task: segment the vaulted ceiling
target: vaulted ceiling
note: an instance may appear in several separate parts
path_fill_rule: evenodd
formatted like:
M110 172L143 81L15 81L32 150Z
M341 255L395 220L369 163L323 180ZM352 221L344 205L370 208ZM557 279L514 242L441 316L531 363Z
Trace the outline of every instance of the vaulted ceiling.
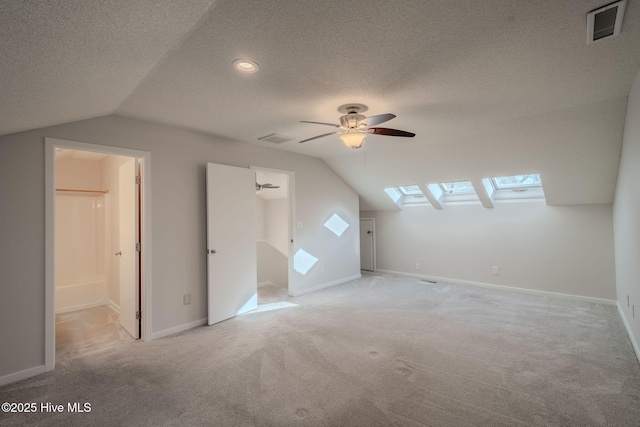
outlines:
M0 0L0 135L111 114L183 127L227 138L321 158L360 194L364 209L395 209L384 193L383 187L540 172L548 204L612 203L614 194L626 107L626 98L640 66L640 2L628 0L621 35L586 45L586 14L607 1L581 0L514 1L424 0L381 1L221 0L71 0L51 2ZM368 105L367 115L394 113L398 117L383 125L416 133L413 139L368 135L361 150L348 150L335 135L299 144L300 140L331 131L327 126L299 123L303 120L338 122L338 107L348 102ZM240 74L231 65L238 57L253 60L261 67L256 74ZM257 140L271 132L289 136L294 140L280 144Z

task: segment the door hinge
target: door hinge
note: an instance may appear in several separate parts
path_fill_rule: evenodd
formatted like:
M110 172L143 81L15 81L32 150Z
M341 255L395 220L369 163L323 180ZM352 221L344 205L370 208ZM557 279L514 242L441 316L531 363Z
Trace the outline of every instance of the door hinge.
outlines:
M141 311L136 311L136 319L140 320L141 318Z
M141 184L141 176L136 176L135 179L136 184Z
M136 243L136 250L137 252L141 252L141 243Z

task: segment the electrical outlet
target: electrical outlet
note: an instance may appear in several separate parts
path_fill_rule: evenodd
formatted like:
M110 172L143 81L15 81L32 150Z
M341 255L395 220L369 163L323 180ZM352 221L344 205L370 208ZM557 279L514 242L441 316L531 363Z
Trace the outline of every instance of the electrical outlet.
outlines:
M416 270L420 270L420 264L418 263L416 263L415 268Z
M320 273L324 273L325 272L325 268L324 265L321 265L320 268Z
M499 275L500 273L500 268L497 266L493 266L493 274L495 275Z
M302 221L298 221L296 222L297 228L298 229L302 229L303 227L303 223Z
M191 303L191 294L184 294L183 297L183 305L190 305Z

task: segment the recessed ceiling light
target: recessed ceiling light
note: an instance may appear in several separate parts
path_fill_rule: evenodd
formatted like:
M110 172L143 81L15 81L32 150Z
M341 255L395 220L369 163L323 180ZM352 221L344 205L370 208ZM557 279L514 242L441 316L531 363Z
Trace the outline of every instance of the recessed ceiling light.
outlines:
M238 59L233 62L234 67L239 71L246 73L252 73L257 72L259 68L258 64L252 61L244 59Z

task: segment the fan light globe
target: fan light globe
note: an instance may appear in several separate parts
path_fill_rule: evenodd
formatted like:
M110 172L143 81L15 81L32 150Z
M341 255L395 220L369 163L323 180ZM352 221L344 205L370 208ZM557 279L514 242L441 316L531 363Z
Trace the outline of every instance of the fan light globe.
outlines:
M361 147L366 136L366 133L354 132L350 132L339 136L345 145L351 148L359 148Z

